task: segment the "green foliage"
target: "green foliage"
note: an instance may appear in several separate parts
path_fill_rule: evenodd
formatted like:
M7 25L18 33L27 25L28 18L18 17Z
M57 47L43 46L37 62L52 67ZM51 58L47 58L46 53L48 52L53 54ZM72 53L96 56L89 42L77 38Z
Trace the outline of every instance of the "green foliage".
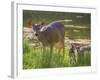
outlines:
M74 25L72 24L77 25L90 24L91 22L90 21L90 17L91 15L87 13L78 13L64 12L60 12L46 11L38 11L24 10L23 13L23 26L27 26L27 21L28 19L32 19L35 24L38 24L41 20L42 18L44 20L45 24L48 24L53 21L58 20L72 20L72 22L66 22L65 25L67 24L71 24ZM82 16L82 18L77 18L77 16Z
M51 68L64 67L68 67L83 66L90 66L91 64L91 57L90 52L85 52L85 53L84 57L82 54L78 59L78 55L79 54L75 53L76 57L76 61L77 59L76 63L72 64L70 64L70 61L69 52L67 48L65 50L65 55L63 59L61 52L60 54L57 53L57 49L54 49L53 51L51 63L50 62L50 57L49 48L46 48L48 49L44 52L46 53L41 53L43 52L42 48L34 48L30 47L29 49L29 45L26 44L29 44L28 41L25 41L24 45L25 45L23 56L23 69L30 69L45 68Z

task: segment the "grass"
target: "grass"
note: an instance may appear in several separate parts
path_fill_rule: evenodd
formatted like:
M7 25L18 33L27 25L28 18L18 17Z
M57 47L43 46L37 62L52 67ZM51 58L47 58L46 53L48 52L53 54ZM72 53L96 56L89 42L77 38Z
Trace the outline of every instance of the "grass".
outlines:
M90 66L91 64L91 56L90 58L91 55L87 52L86 51L84 57L82 54L79 58L78 60L78 56L76 52L75 54L76 56L76 60L77 60L75 64L70 64L70 61L69 52L67 48L65 48L65 55L63 60L63 58L61 54L60 53L60 57L59 59L59 54L57 54L57 50L55 48L53 51L52 57L52 61L50 65L50 56L49 49L48 47L45 53L42 53L42 49L40 48L33 48L29 46L29 42L28 41L24 41L24 46L23 61L23 69L30 69L45 68L51 68L64 67L68 67L83 66Z

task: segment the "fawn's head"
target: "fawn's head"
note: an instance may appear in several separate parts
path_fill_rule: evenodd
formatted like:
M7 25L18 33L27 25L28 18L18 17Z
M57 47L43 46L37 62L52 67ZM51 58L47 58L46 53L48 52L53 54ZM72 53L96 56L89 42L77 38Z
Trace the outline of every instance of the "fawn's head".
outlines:
M38 36L39 34L40 29L43 27L44 23L42 20L40 24L35 24L31 21L33 20L28 20L28 24L30 28L31 27L33 32L35 36Z

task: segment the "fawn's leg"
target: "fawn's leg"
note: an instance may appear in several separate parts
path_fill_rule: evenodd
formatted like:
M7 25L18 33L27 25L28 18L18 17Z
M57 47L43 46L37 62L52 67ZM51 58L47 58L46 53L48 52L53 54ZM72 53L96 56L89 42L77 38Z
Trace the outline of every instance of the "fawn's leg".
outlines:
M72 56L70 56L70 64L72 64Z

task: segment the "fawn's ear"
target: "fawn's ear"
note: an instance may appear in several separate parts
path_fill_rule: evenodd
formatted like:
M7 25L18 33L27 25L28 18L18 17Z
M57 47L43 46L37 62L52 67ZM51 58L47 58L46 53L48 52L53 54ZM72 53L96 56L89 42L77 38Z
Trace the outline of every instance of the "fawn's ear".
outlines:
M32 19L28 19L27 22L29 28L30 26L30 28L34 25Z

